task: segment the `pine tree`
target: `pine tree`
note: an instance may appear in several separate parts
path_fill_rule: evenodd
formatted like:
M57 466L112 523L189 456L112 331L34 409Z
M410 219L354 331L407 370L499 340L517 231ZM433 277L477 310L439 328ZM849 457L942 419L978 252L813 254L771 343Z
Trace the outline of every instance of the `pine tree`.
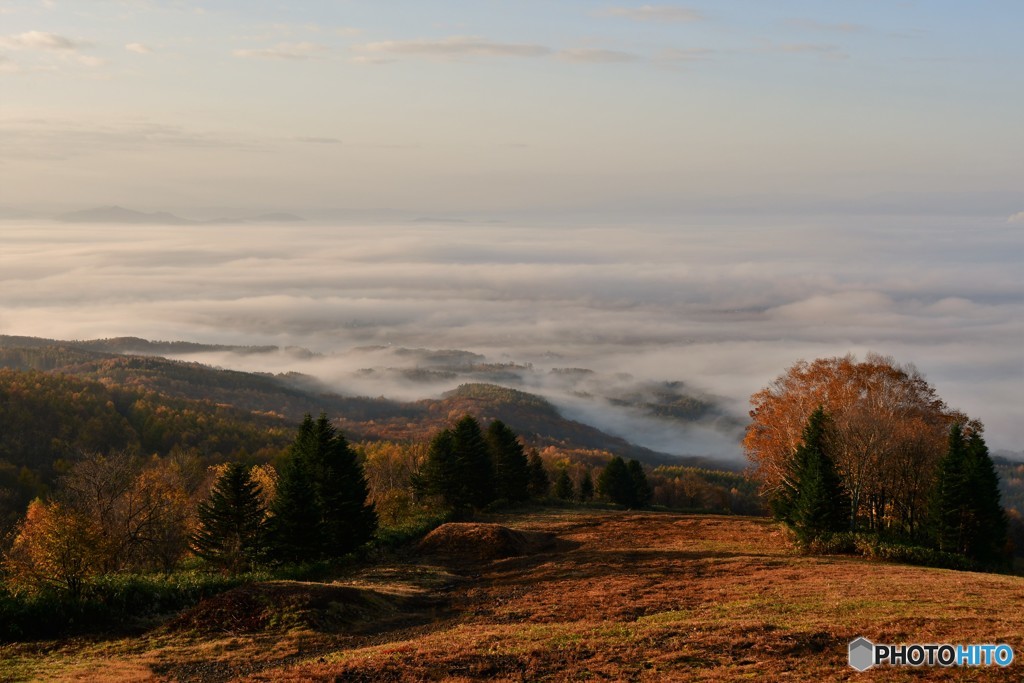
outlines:
M324 547L321 529L323 515L313 471L305 458L299 456L293 451L289 455L281 469L277 491L271 506L272 515L268 521L269 536L271 543L271 551L275 558L285 562L303 562L322 558Z
M529 485L530 496L535 499L542 500L548 497L550 489L550 480L547 473L542 459L536 449L532 449L529 456L529 470L530 474Z
M457 507L459 487L454 451L452 430L444 429L439 432L431 439L426 460L417 475L414 484L417 488L419 493L438 496L448 505Z
M939 463L936 482L932 500L932 520L936 543L941 550L960 553L988 566L1004 564L1007 560L1005 549L1007 529L1007 518L1000 503L999 480L986 445L978 430L966 437L960 424L954 424L950 430L947 453Z
M586 469L583 477L580 483L579 492L579 498L581 502L586 502L592 499L594 495L594 485L590 470Z
M942 551L960 553L966 551L966 538L968 507L968 457L967 446L961 423L954 423L950 428L947 451L937 465L936 480L931 499L931 522L936 545Z
M828 417L820 406L809 418L803 433L803 438L794 455L794 483L796 495L792 502L791 515L792 524L803 541L809 541L825 533L844 530L848 523L849 498L840 476L827 450L826 433Z
M521 502L529 497L530 472L529 463L517 435L500 420L496 420L487 428L486 439L494 470L496 499L503 499L511 503Z
M636 459L631 459L627 464L634 491L634 496L633 507L642 508L647 507L650 503L653 496L653 493L641 464Z
M372 504L368 503L369 489L361 466L354 451L323 413L315 423L308 413L300 426L281 473L278 489L272 508L271 535L277 556L286 561L301 561L344 555L368 541L377 528L377 517Z
M340 556L352 551L370 540L376 530L378 521L374 506L368 502L369 488L356 453L350 447L343 435L333 427L325 414L321 414L314 426L316 449L306 454L311 463L320 499L322 518L321 530L325 554L329 556Z
M198 506L199 526L192 539L192 547L199 557L233 572L241 571L251 566L263 553L265 541L265 512L259 486L252 480L249 468L240 463L234 463L229 465L214 485L208 500Z
M1006 551L1007 529L1007 517L1000 501L999 478L984 440L979 432L975 431L969 438L967 445L966 475L968 486L968 503L971 515L971 523L966 541L967 555L986 565L1004 564L1008 559Z
M479 508L483 508L494 500L494 475L489 451L479 424L471 415L467 415L457 422L452 432L452 444L458 481L458 495L459 503Z
M614 456L603 469L598 479L598 491L612 502L629 507L634 507L636 503L636 488L628 466L620 456Z
M562 468L555 482L555 496L561 500L571 500L574 495L574 486L567 469Z

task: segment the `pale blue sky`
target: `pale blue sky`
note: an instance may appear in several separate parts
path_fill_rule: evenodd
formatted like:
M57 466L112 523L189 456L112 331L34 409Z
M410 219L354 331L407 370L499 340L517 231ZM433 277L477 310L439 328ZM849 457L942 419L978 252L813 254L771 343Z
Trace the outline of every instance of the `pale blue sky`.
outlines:
M144 208L243 206L311 211L323 208L395 208L413 211L600 210L698 209L730 205L872 207L894 192L901 206L924 210L1014 211L1024 183L1024 40L1024 3L1009 2L838 0L833 2L738 0L678 4L533 0L266 2L265 1L0 1L0 206L127 204Z

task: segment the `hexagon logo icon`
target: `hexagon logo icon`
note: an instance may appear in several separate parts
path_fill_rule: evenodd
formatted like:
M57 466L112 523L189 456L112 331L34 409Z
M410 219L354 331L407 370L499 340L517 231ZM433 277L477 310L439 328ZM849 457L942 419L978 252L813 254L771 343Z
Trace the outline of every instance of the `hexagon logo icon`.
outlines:
M849 643L848 655L849 659L849 665L858 671L863 672L870 668L874 665L874 645L864 637L861 637Z

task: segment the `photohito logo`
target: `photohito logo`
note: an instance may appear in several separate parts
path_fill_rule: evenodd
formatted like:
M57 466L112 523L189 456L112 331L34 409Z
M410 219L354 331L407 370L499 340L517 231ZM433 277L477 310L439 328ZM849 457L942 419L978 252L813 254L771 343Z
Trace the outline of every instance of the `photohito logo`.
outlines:
M980 644L968 645L934 644L889 645L875 644L863 637L860 637L849 643L848 656L849 665L858 671L863 672L878 664L888 664L894 666L940 666L944 667L961 666L994 666L1007 667L1013 662L1014 652L1008 644Z

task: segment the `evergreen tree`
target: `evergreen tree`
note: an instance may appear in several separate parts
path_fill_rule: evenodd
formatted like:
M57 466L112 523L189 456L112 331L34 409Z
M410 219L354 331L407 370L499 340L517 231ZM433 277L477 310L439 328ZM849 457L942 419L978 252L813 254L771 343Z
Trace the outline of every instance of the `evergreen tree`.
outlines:
M208 500L198 506L199 526L192 538L192 546L196 554L207 561L233 572L243 571L259 558L264 548L265 536L265 512L259 486L252 480L249 469L240 463L232 463L215 483Z
M453 437L451 429L444 429L437 433L431 440L425 462L415 478L414 485L419 493L438 496L448 505L457 507L459 490L456 461L454 456Z
M932 499L932 523L936 543L940 550L961 553L986 565L1004 564L1007 558L1005 550L1007 527L1007 518L1000 503L999 480L985 443L980 433L976 431L966 437L961 424L954 424L950 430L947 453L939 463Z
M968 493L967 462L968 458L967 447L961 423L953 423L949 432L947 451L937 465L936 478L931 500L931 523L936 544L939 549L948 552L961 553L966 550L967 505Z
M594 483L589 468L585 470L585 471L579 487L579 498L581 502L586 502L592 499L594 495Z
M323 555L323 545L321 533L322 511L312 470L305 458L299 457L294 452L289 454L281 468L276 494L271 505L271 515L268 524L271 552L276 559L286 562L300 562L318 559Z
M975 431L969 438L967 443L966 474L970 523L966 540L966 551L969 556L986 565L1004 564L1008 559L1006 551L1007 529L1007 516L1000 503L999 478L984 440L979 432Z
M629 507L634 507L636 503L636 488L628 466L620 456L614 456L603 469L598 479L598 491L614 503Z
M574 486L567 469L562 468L555 482L555 493L556 497L562 500L571 500L574 495Z
M321 530L325 554L329 556L341 556L368 542L376 531L378 520L373 504L368 503L369 489L362 467L355 452L349 445L343 435L333 427L325 414L321 414L314 426L316 448L304 454L311 464L320 499L322 518Z
M547 473L542 459L536 449L532 449L529 456L529 470L530 474L529 485L530 496L535 499L543 499L548 496L550 489L550 480Z
M803 439L793 456L794 486L796 494L791 506L791 522L802 540L809 541L824 533L844 530L848 523L849 497L833 461L827 452L826 433L829 418L820 406L810 416L803 432Z
M440 496L446 504L456 508L469 507L483 508L494 500L494 476L489 448L477 421L471 416L467 415L458 422L454 428L441 431L432 439L427 459L420 473L421 488L426 492Z
M458 496L460 504L465 504L482 509L494 500L494 474L486 441L478 422L471 415L467 415L457 422L452 432L452 444L458 481Z
M308 413L300 426L282 469L276 497L272 506L271 535L276 555L284 561L301 561L340 556L369 541L377 527L377 517L372 504L368 503L369 490L363 471L355 453L323 413L315 422Z
M647 507L650 503L653 496L653 493L645 474L641 464L636 459L631 459L627 465L634 490L634 501L633 506L639 508Z
M496 499L503 499L511 503L521 502L529 498L530 468L523 447L515 433L500 420L496 420L487 428L486 439L494 469Z

